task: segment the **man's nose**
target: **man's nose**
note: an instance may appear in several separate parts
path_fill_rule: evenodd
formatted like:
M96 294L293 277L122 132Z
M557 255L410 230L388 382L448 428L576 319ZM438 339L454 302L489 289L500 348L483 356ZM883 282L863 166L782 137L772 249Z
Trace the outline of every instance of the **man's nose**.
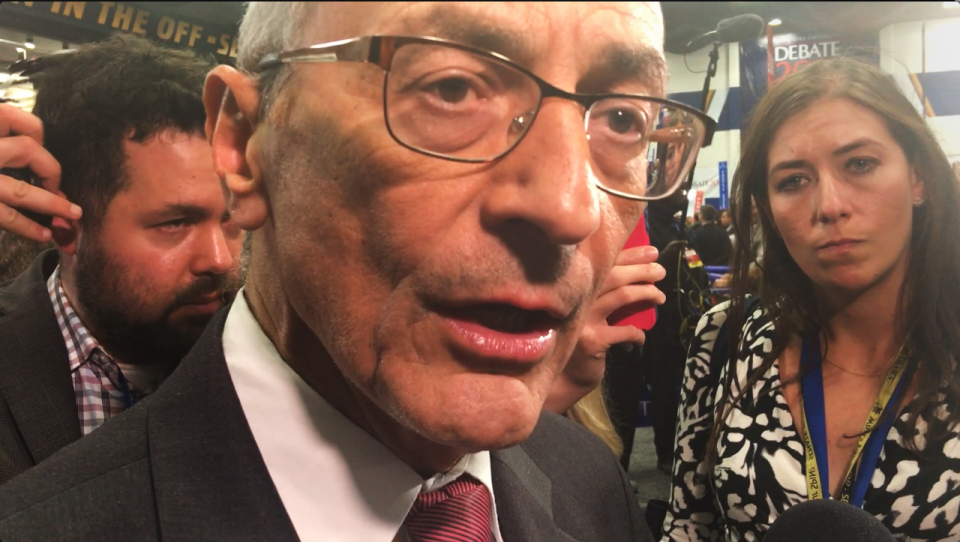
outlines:
M524 222L540 230L549 242L556 245L576 245L588 238L598 229L601 221L600 192L591 183L590 151L584 128L582 111L577 105L565 100L548 100L544 104L525 137L518 145L494 170L494 183L484 203L483 216L486 225L495 228L510 222Z
M225 274L232 270L237 263L233 253L230 249L230 242L221 224L217 224L205 229L201 235L195 248L194 269L192 270L195 275L210 274Z
M815 209L815 222L827 224L833 223L843 218L849 217L850 212L848 199L845 195L845 187L842 181L836 173L830 170L823 170L818 173Z

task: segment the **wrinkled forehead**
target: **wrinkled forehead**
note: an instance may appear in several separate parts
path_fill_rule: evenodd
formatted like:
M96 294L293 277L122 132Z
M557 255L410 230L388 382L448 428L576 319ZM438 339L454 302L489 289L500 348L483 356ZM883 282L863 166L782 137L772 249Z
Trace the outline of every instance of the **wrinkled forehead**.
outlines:
M663 50L663 21L658 3L638 2L562 2L554 3L530 2L486 3L482 2L324 3L320 3L311 21L306 22L303 46L373 34L428 36L439 37L497 52L515 61L553 83L556 74L577 73L577 88L564 88L569 91L588 92L611 91L612 80L632 79L642 83L648 93L662 94L666 78Z

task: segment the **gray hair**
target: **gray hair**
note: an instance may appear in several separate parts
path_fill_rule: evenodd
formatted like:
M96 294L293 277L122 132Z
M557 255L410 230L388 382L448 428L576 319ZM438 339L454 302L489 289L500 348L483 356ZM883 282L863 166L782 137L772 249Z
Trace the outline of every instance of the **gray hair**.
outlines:
M303 36L304 22L310 19L316 6L316 2L248 2L246 11L238 31L238 48L237 67L241 70L257 80L261 95L260 112L261 116L265 115L288 78L290 73L285 64L264 73L257 73L256 68L263 56L303 46L300 42Z

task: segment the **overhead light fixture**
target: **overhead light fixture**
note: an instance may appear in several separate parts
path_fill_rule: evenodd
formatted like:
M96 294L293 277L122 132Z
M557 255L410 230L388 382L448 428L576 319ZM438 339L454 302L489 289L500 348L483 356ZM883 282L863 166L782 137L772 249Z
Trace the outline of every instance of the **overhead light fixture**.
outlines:
M16 47L16 51L19 53L24 53L27 51L22 47Z
M946 1L941 5L945 8L960 8L960 2L956 1Z
M28 36L25 41L24 46L26 49L31 49L31 50L35 48L34 40L32 36Z
M766 23L770 26L778 26L782 24L782 20L778 18L775 18Z

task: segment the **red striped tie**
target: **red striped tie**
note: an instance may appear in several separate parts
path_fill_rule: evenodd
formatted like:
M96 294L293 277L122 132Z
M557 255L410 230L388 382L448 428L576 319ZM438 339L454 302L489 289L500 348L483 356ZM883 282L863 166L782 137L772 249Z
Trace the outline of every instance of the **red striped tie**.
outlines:
M491 538L490 518L491 512L491 497L487 488L471 476L465 474L453 482L435 491L419 494L404 523L413 542L489 542Z

